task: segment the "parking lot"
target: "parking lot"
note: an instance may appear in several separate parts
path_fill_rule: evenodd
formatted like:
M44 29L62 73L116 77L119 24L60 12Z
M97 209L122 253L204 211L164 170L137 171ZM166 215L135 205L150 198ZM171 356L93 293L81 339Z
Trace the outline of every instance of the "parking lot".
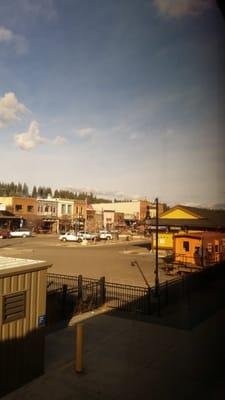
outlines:
M0 255L4 256L44 260L52 264L50 272L72 275L77 275L82 274L83 276L97 278L105 275L106 281L142 286L146 286L144 279L140 272L136 266L131 266L131 261L137 260L143 273L148 281L149 285L153 286L155 277L154 271L155 259L155 255L149 252L149 239L127 241L123 240L115 241L102 241L95 244L91 242L86 246L76 243L63 243L59 240L57 235L37 235L30 238L20 238L2 239L0 242ZM169 278L160 271L160 282Z

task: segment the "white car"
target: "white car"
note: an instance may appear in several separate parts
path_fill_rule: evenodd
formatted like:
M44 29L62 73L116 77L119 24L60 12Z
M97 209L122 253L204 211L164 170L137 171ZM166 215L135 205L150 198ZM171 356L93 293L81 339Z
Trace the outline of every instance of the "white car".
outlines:
M92 240L97 239L97 234L86 232L82 231L80 231L77 233L78 237L82 238L84 240Z
M64 242L69 241L82 242L82 237L79 236L75 234L70 232L66 232L65 234L59 236L59 240L64 241Z
M99 236L100 239L103 240L112 240L112 234L107 231L100 231Z
M32 232L28 229L22 228L18 229L14 230L16 231L10 231L10 237L24 237L22 238L30 237L32 236Z

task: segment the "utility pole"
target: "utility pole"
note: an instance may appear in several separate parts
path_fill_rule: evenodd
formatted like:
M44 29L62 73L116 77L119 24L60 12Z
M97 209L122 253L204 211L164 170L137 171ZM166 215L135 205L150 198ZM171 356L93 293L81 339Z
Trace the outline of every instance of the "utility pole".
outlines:
M87 223L87 196L85 199L85 211L86 209L85 215L86 213L85 218L85 223L84 227L85 235L86 237Z

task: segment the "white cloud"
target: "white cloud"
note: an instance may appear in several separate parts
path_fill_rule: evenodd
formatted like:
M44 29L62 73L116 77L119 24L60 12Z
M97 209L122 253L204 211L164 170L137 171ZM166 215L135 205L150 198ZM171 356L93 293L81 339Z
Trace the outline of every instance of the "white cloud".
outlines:
M66 143L67 141L68 140L64 137L60 136L56 136L54 140L53 141L54 144L58 145L62 145Z
M30 124L28 128L27 132L19 133L14 136L14 139L16 146L23 150L29 150L34 149L37 145L42 144L49 144L62 145L66 143L67 142L66 138L61 136L57 136L52 140L50 140L46 137L40 135L40 131L39 124L37 121L33 120Z
M206 10L211 7L212 3L212 0L154 0L154 4L155 6L158 10L161 15L169 17L178 17L188 15L196 16L202 13Z
M34 148L39 144L45 143L49 140L45 138L40 136L40 134L39 125L37 121L32 121L29 126L28 131L23 133L17 134L14 137L16 145L21 149L24 150L29 150Z
M81 129L77 129L76 132L77 133L79 137L84 138L91 138L95 136L95 129L91 128L79 128Z
M5 93L5 95L4 96L0 98L0 128L2 128L8 124L15 121L19 120L19 115L27 113L29 111L24 104L19 102L14 92L8 92L10 93Z
M26 53L28 49L28 43L25 37L21 35L13 33L12 31L8 29L3 26L0 26L0 43L2 43L10 45L14 47L15 51L18 55L21 55Z
M129 137L130 140L133 141L137 140L138 139L138 135L135 133L131 133Z
M11 41L13 39L13 35L12 31L1 26L0 29L0 42L6 42L6 43Z

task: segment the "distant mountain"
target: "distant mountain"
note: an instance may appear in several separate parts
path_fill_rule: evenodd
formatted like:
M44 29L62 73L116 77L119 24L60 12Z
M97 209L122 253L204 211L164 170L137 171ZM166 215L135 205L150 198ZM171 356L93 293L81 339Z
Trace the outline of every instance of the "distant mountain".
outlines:
M217 204L212 204L214 205L209 208L218 209L225 209L225 203L215 203Z
M180 205L186 206L199 208L212 209L221 210L219 209L225 210L225 203L217 203L209 202L205 203L189 202L181 202ZM170 207L172 207L178 204L177 202L176 204L170 205Z

